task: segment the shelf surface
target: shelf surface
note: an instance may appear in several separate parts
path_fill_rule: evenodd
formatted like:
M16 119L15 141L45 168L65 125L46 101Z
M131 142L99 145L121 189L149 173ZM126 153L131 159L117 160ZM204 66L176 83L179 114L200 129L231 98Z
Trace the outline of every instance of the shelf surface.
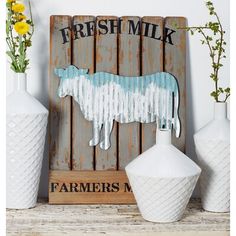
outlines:
M122 236L131 235L150 236L154 235L163 236L220 236L230 235L230 213L215 213L207 212L201 209L201 205L199 199L191 199L181 221L173 223L154 223L146 221L142 218L136 205L49 205L46 199L41 199L35 208L24 210L16 210L8 209L6 213L7 217L7 236L15 235L52 236L68 235L72 236L77 235L118 235Z

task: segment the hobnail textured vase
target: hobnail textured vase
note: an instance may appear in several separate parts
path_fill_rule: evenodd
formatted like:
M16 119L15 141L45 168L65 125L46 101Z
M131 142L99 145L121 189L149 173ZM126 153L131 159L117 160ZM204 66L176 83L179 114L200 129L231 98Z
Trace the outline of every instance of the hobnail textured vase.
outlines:
M195 146L199 164L202 169L202 173L200 179L200 185L202 206L204 210L215 212L230 212L230 122L227 118L227 103L215 103L214 119L195 134L194 137Z
M125 169L135 197L138 206L143 218L146 220L154 222L172 222L180 220L183 214L199 177L201 170L195 163L171 144L171 131L167 130L157 130L157 143L139 156L129 164L127 165Z
M6 159L7 157L6 165L7 169L6 182L7 186L6 197L6 204L7 208L21 209L34 207L36 205L41 171L43 156L46 132L48 113L47 109L38 101L26 91L26 73L17 73L14 83L14 90L7 98L7 107L6 138L7 148Z

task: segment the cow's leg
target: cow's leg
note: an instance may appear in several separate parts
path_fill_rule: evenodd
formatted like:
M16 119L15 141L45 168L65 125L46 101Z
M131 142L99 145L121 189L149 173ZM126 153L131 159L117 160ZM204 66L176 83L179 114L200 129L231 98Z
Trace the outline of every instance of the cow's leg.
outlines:
M100 147L101 149L106 150L110 147L110 136L113 126L113 120L109 121L106 121L103 126L102 130L102 134L101 138Z
M100 134L101 126L103 126L96 121L93 121L93 138L89 141L89 145L92 146L96 146L99 142L100 138Z

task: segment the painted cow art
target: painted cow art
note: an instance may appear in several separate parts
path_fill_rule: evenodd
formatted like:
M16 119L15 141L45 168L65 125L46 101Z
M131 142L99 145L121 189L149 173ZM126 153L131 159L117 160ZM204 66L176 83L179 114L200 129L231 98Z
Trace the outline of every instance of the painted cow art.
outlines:
M177 81L175 77L169 73L165 72L159 72L149 75L129 77L103 72L99 72L92 74L88 74L88 69L79 69L70 64L66 69L60 68L55 68L55 73L60 79L58 91L59 97L72 96L75 101L79 104L85 119L93 122L93 137L89 142L89 146L95 146L100 142L100 148L106 150L110 147L110 135L112 131L114 120L121 123L139 122L144 123L157 122L160 129L171 129L173 124L177 138L180 136L180 122L178 113L179 107L179 90Z

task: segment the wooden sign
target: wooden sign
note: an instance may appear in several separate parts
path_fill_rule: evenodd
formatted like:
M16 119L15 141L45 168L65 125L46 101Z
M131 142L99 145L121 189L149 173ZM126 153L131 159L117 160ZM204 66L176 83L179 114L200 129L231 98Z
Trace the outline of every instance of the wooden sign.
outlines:
M147 124L133 123L127 124L115 123L111 135L111 146L107 151L97 147L87 145L92 136L92 124L84 118L78 104L68 96L62 99L57 96L57 91L60 81L54 73L54 68L66 68L70 63L80 68L88 68L90 74L97 72L107 72L124 76L139 76L164 71L171 73L178 79L180 98L180 105L179 114L182 128L180 138L173 137L173 144L182 151L185 151L185 40L185 31L176 29L176 26L183 27L187 25L184 17L129 17L101 16L97 17L89 16L51 16L50 23L50 72L49 87L50 109L49 135L50 149L49 202L53 204L92 203L136 203L124 170L125 166L138 155L155 144L156 123Z

